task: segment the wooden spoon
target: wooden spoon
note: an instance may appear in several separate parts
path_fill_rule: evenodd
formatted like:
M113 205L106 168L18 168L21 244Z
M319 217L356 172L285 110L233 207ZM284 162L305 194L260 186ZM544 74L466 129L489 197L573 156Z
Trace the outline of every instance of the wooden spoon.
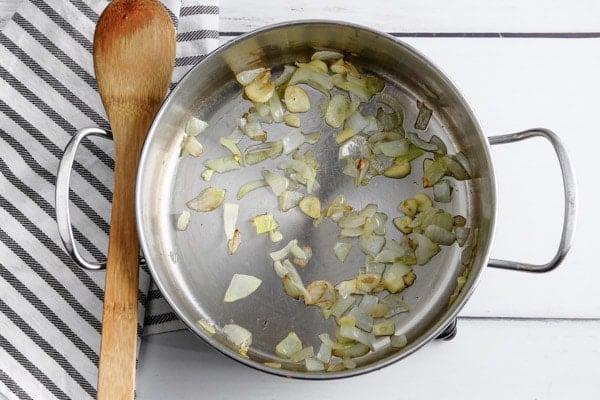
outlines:
M171 78L175 56L175 28L165 8L156 0L113 0L99 18L94 35L94 66L99 92L111 126L115 148L114 186L113 192L105 291L97 393L98 399L134 399L137 334L138 326L138 294L139 244L136 230L134 210L134 187L139 155L149 127L166 93Z

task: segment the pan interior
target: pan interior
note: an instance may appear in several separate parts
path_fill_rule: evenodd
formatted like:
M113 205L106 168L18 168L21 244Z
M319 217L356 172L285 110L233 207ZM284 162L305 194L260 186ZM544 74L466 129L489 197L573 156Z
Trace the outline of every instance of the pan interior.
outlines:
M408 354L438 334L456 314L472 290L487 259L494 215L494 184L488 147L468 107L452 85L422 57L413 50L390 37L358 27L324 22L307 22L271 27L241 38L221 48L199 64L187 75L168 98L153 125L143 151L137 194L138 223L143 250L157 284L180 318L195 332L224 353L245 363L277 373L300 377L337 377L375 369ZM284 363L284 370L272 370L263 366L265 361L282 361L275 353L275 345L291 331L317 350L320 344L318 335L325 332L335 337L335 320L325 320L317 307L308 307L286 295L268 253L279 249L292 239L312 247L313 257L300 273L305 285L320 278L336 283L355 277L365 261L356 240L337 238L339 228L328 219L317 227L296 208L284 213L278 210L278 201L269 188L257 189L238 201L235 194L242 184L261 178L261 169L275 170L281 158L222 174L215 174L209 183L200 178L205 160L230 154L219 142L220 137L228 135L252 103L242 98L242 89L235 79L235 73L262 66L271 66L275 77L284 65L308 61L316 48L340 49L351 62L363 72L381 77L387 82L384 91L399 99L405 110L405 129L412 130L418 112L417 100L424 101L434 112L426 132L419 133L427 140L434 133L445 142L451 154L462 150L469 159L474 179L461 182L453 180L454 191L451 203L435 205L453 214L466 216L469 225L479 229L479 245L467 283L457 301L449 308L448 300L464 267L460 261L462 249L456 244L442 247L442 251L424 266L415 265L416 283L402 292L411 310L396 317L397 334L406 334L409 344L402 350L390 348L383 338L375 351L359 359L357 370L328 374L308 374L292 364ZM324 94L304 86L311 98L311 111L300 115L303 132L321 131L321 141L313 146L304 144L301 151L313 150L320 165L317 177L320 187L316 194L324 206L339 193L357 210L372 202L388 216L386 237L398 240L402 236L390 222L401 213L396 209L402 200L421 192L432 193L421 186L422 161L413 162L412 175L400 181L377 176L366 186L355 187L351 178L342 174L343 162L338 160L338 146L334 140L335 130L325 124L318 110ZM176 231L175 222L187 202L208 186L227 189L225 201L239 204L238 228L241 233L241 243L235 255L228 255L222 207L210 213L193 213L187 231ZM232 322L252 331L252 345L247 359L239 356L219 334L210 336L195 324L200 318L209 321L219 328ZM184 127L190 115L209 122L209 129L198 137L205 149L199 158L180 156ZM253 275L263 280L259 289L247 298L231 303L224 303L223 296L234 273ZM285 238L280 243L271 243L266 235L257 235L249 219L265 212L273 213ZM353 243L352 251L343 264L334 257L333 246L338 240ZM271 140L279 139L287 129L264 124Z

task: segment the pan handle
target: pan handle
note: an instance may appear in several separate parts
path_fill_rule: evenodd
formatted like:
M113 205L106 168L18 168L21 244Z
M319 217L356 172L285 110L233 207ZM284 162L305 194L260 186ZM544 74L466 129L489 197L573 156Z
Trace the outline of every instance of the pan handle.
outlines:
M547 129L541 128L536 128L520 132L503 135L493 136L488 138L490 144L493 145L511 143L535 137L541 137L547 139L553 147L556 153L561 170L563 179L564 195L564 215L562 232L560 242L557 250L553 258L545 264L531 264L519 262L495 259L490 259L488 263L490 267L532 272L547 272L557 267L562 261L570 249L574 236L576 216L576 184L573 169L568 157L566 149L557 135L553 132Z
M79 130L71 139L66 146L62 157L59 164L57 175L55 197L55 203L56 217L59 234L65 248L73 260L82 268L93 270L99 270L106 268L106 263L97 263L86 260L79 252L75 244L69 208L70 175L77 150L83 139L89 136L97 136L109 139L113 139L111 133L105 130L98 128L85 128Z

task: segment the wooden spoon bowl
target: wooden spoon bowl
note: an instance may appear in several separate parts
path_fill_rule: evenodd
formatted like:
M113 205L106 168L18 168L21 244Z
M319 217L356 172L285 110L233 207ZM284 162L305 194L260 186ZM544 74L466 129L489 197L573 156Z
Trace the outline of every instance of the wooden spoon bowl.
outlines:
M134 399L136 351L138 326L138 298L139 246L136 229L134 207L134 189L139 156L145 137L154 117L166 94L173 70L175 55L175 30L169 14L161 4L154 0L113 0L99 17L94 36L94 66L99 92L110 123L115 145L115 158L114 181L103 315L103 321L98 380L98 399Z

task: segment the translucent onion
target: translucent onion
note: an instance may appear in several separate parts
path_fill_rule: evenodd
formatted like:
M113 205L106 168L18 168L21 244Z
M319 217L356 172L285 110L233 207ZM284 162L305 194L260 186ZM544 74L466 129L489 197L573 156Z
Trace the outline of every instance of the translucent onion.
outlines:
M454 230L456 236L456 240L458 244L462 247L466 242L469 236L470 232L470 228L457 226Z
M212 187L209 187L200 192L200 194L193 199L187 202L186 205L189 208L195 211L202 212L208 212L218 208L223 201L226 193L225 189L221 189Z
M249 275L239 274L234 274L226 291L224 298L224 302L233 302L244 298L248 296L258 289L262 282L262 280L253 276Z
M334 245L334 253L336 257L340 262L344 262L346 259L352 247L351 243L340 242L336 242Z
M277 92L278 91L274 91L272 96L268 101L270 115L273 120L273 122L278 123L282 122L284 119L284 108L280 98Z
M390 318L398 314L410 311L409 310L409 306L404 301L400 294L389 294L381 299L381 304L385 304L388 309L388 313L383 317Z
M183 231L187 229L191 216L191 215L188 210L183 210L177 219L176 225L176 229L180 231Z
M334 303L336 299L336 295L334 286L330 282L326 280L318 280L310 283L306 288L306 289L309 294L310 298L305 300L305 304L315 305L321 308L330 308Z
M283 118L284 123L290 127L294 127L299 128L300 126L300 119L297 115L293 114L285 114Z
M292 65L285 65L282 72L273 82L276 87L279 87L284 85L289 81L291 77L297 69L298 68Z
M384 287L388 292L392 293L396 293L402 291L406 287L405 283L403 279L404 275L412 271L411 267L399 262L395 262L395 263L387 265L384 273L382 279L382 283Z
M373 335L376 336L390 336L394 334L395 330L395 325L394 321L390 320L386 320L379 323L373 325L372 330Z
M234 154L222 157L208 160L203 163L205 167L214 171L218 173L223 173L235 170L241 169L241 157Z
M325 114L325 122L329 125L334 128L341 128L348 114L349 107L350 105L346 97L338 94L333 96L328 102Z
M443 179L433 185L433 196L435 201L442 203L449 203L451 200L452 187L450 183L447 179Z
M276 173L271 172L267 170L263 170L262 173L264 179L270 187L274 194L278 196L284 192L289 186L289 181L286 177Z
M279 195L279 207L281 211L286 212L292 208L296 207L304 196L301 192L285 190Z
M281 139L283 146L283 154L289 154L298 149L301 145L305 143L305 137L299 129L292 129Z
M327 96L330 96L330 90L332 89L333 85L329 78L329 75L326 73L320 72L310 66L302 65L295 71L288 82L288 84L293 85L300 83L304 83L322 92Z
M310 101L307 93L301 87L294 85L288 85L284 92L284 101L288 110L294 113L302 113L306 112L310 110Z
M248 193L258 188L268 186L268 184L265 179L261 179L259 180L251 181L244 184L238 190L236 198L240 200Z
M398 125L402 126L404 119L404 112L403 108L401 104L397 98L389 94L384 92L380 92L373 96L373 100L377 103L385 104L397 115L398 121Z
M301 211L308 216L314 219L320 218L321 213L320 202L318 198L314 196L306 196L299 201L298 205Z
M406 346L407 344L407 337L403 334L399 335L395 335L390 337L390 346L396 348L402 348Z
M412 241L416 243L415 256L419 265L424 265L434 256L440 251L439 245L430 240L427 236L413 232L409 236Z
M257 234L261 234L270 232L275 230L279 227L274 217L271 213L268 212L254 217L251 220L251 221L255 227Z
M211 169L207 168L206 168L200 175L203 180L207 181L207 182L211 180L213 175L215 171Z
M251 101L261 103L265 103L269 101L273 94L275 87L271 80L271 76L270 69L265 68L248 84L244 86L244 93Z
M421 101L417 101L417 106L419 111L414 127L419 130L426 130L429 124L432 114L432 110L427 107L425 103Z
M332 352L332 347L325 343L321 343L321 344L315 358L323 363L327 364L331 360Z
M216 332L215 328L213 323L210 322L203 318L196 321L195 325L201 329L210 336L214 335Z
M369 333L372 329L374 321L373 317L370 316L368 312L364 311L359 307L353 307L348 311L347 315L351 316L355 318L355 326Z
M317 359L310 357L308 357L304 360L305 364L306 370L310 372L315 372L324 371L325 367L324 363Z
M276 354L284 358L290 358L293 354L298 352L302 350L302 343L298 336L294 333L296 332L290 331L286 337L280 342L276 345L275 350Z
M337 60L343 58L343 54L337 51L331 50L320 50L312 54L311 59L312 60L320 60L324 61L333 60Z
M223 326L222 331L226 338L231 344L235 346L239 354L243 356L247 356L247 352L252 343L252 333L246 329L236 324L228 324Z
M409 144L410 144L407 140L403 139L390 141L382 142L378 142L375 146L375 148L385 155L394 158L399 156L408 154L409 150Z
M305 359L314 357L314 350L313 346L306 346L308 347L303 347L301 350L294 353L290 356L290 361L295 362L300 362L305 360Z
M374 336L356 327L348 325L341 325L339 328L339 333L340 337L354 340L367 346L372 350L374 350Z
M220 144L230 151L233 155L236 155L241 158L242 154L237 145L233 140L229 139L226 137L221 137L220 140Z
M451 245L456 240L456 236L453 232L446 230L438 226L439 225L429 224L425 229L423 233L426 236L433 242L443 245Z
M199 157L203 153L204 149L203 145L193 136L185 134L181 144L182 150L181 157L186 157L184 156L190 155L194 157Z
M384 236L376 235L370 235L368 238L362 235L359 240L359 247L364 254L375 257L376 255L380 253L382 249L385 244L386 240Z
M196 136L204 131L208 128L209 124L206 122L196 117L192 116L187 120L184 130L187 135L192 136Z
M249 84L267 69L263 67L259 67L259 68L248 70L243 71L236 74L236 80L243 86L245 86Z

